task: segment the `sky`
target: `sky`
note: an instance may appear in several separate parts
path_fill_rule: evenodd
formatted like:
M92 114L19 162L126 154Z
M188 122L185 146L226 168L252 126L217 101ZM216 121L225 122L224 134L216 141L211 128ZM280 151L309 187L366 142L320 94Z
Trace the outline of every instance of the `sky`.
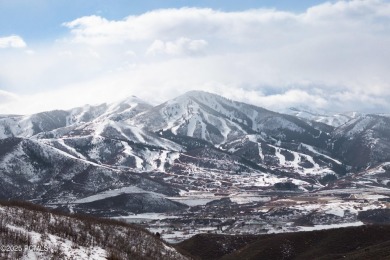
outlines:
M219 94L232 99L279 111L292 107L308 107L314 110L335 112L356 111L368 113L390 113L390 2L382 0L320 1L255 1L211 0L205 1L163 0L140 1L72 0L0 0L0 114L27 114L56 109L67 109L88 104L111 102L134 95L152 104L158 104L191 90L201 90Z

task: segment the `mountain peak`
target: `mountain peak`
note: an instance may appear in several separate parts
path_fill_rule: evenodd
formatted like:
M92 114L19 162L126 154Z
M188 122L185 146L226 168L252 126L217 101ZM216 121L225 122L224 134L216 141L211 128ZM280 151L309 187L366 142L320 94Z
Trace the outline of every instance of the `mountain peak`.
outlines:
M115 105L124 104L130 104L128 105L135 104L145 104L149 105L149 103L134 95L131 95L111 104L112 105L117 104Z
M199 98L212 97L225 98L220 95L213 93L200 90L193 90L189 91L178 97L186 97Z

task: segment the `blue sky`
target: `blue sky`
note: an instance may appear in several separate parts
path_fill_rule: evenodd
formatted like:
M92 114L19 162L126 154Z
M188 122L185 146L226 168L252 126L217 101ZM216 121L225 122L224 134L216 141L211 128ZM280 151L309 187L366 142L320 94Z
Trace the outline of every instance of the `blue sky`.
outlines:
M54 109L66 109L87 104L96 104L115 101L127 96L135 95L153 104L157 104L191 90L201 90L221 94L226 97L282 112L293 105L334 112L353 111L390 113L390 103L390 3L386 0L294 1L289 0L279 1L180 1L158 0L149 1L67 0L0 0L0 114L11 113L25 114Z

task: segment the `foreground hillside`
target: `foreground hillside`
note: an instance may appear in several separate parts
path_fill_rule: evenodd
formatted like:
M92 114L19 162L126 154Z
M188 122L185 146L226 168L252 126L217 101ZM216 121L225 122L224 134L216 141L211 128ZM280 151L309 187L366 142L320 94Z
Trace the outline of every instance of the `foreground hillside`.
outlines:
M390 259L390 225L372 225L317 231L277 234L255 235L235 235L199 234L172 247L164 242L157 236L139 227L121 222L84 216L68 215L51 211L39 206L24 202L7 202L1 201L0 206L0 259L169 259L219 259L223 260L248 259ZM378 222L378 211L372 211L370 217L366 214L360 218L367 223ZM381 219L388 219L389 211L386 211Z
M170 259L188 259L171 247L162 242L158 237L143 229L135 226L116 221L93 218L84 216L66 215L53 212L39 206L22 202L0 202L0 243L1 247L0 254L0 259Z
M380 226L372 225L328 230L255 236L229 236L209 234L197 235L177 245L181 250L189 252L199 259L221 259L225 260L244 259L265 259L269 260L276 259L381 259L390 259L390 226Z

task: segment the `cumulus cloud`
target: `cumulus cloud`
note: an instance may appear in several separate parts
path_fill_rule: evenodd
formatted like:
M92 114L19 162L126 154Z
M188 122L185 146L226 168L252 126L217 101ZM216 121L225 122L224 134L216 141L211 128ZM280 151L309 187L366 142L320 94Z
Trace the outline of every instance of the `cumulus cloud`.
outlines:
M23 48L27 47L27 45L23 39L20 36L16 35L13 35L5 37L0 37L0 48Z
M207 42L204 40L193 40L186 38L182 37L173 42L169 41L165 42L160 40L155 40L147 50L146 52L148 55L165 54L172 55L195 54L200 52L207 46Z
M71 30L72 38L70 39L74 42L93 44L105 44L122 43L128 41L138 41L154 39L176 39L180 37L195 38L212 37L232 41L240 41L244 40L252 42L254 38L263 37L254 33L265 33L270 28L277 29L279 32L286 28L291 21L297 21L300 17L292 13L264 9L239 12L225 12L202 8L182 8L180 9L163 9L149 12L136 16L130 16L122 20L109 20L95 15L83 17L77 19L63 24Z
M317 5L299 13L268 9L229 12L200 8L162 9L127 17L120 20L112 20L98 16L81 17L63 24L70 31L61 40L38 49L34 55L10 52L0 60L0 79L17 92L40 92L39 98L50 94L55 100L58 93L70 98L74 92L86 93L84 97L65 101L60 98L51 105L62 106L78 105L102 101L103 96L108 100L134 94L155 103L164 101L189 90L200 89L272 109L277 109L304 104L315 108L333 110L356 110L374 112L390 110L390 75L387 70L390 66L390 3L383 0L353 0L332 2Z

